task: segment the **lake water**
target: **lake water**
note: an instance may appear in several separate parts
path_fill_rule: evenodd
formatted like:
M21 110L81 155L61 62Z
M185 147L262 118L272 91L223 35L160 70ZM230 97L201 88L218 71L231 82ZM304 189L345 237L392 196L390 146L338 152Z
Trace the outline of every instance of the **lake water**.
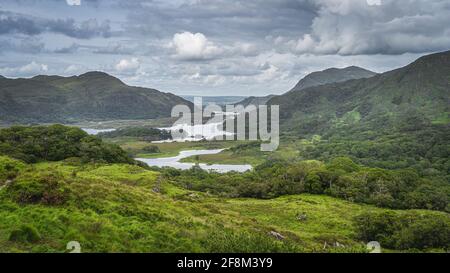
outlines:
M179 142L194 141L200 141L204 139L207 140L212 140L217 137L222 136L232 135L234 134L229 132L223 131L223 123L209 123L211 124L192 125L184 124L180 124L175 126L163 128L157 128L161 130L174 131L178 131L186 133L184 137L175 139L159 141L154 141L153 143Z
M218 149L216 150L197 150L181 151L178 156L174 157L160 158L136 158L136 160L143 162L150 166L163 167L171 167L183 170L187 170L193 167L196 163L183 163L179 160L186 158L193 156L200 155L217 154L223 151L223 149ZM234 165L214 164L210 165L201 163L203 164L199 164L200 168L210 171L215 171L220 173L224 173L233 171L240 172L245 172L252 169L252 165Z
M116 130L117 129L98 129L84 128L80 128L84 131L90 135L97 135L101 133L112 132Z

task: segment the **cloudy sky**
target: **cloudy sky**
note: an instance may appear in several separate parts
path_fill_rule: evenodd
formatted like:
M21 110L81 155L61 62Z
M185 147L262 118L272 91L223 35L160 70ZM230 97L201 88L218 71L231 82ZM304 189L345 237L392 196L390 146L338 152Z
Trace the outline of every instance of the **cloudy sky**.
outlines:
M417 58L428 53L450 49L450 0L134 0L130 1L108 0L1 0L0 5L0 74L9 77L29 77L39 74L78 75L91 70L104 71L118 77L128 84L155 88L163 91L186 95L261 95L282 93L293 87L298 80L308 73L332 67L342 67L356 65L378 72L390 70L407 64Z

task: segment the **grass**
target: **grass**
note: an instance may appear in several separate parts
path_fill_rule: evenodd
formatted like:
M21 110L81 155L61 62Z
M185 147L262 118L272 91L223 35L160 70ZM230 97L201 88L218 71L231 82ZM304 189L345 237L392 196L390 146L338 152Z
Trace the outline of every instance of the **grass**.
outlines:
M197 163L195 162L210 164L249 164L253 166L259 165L264 162L264 158L250 155L237 155L229 150L225 150L220 153L216 154L208 155L201 155L197 157L195 156L183 159L180 161L182 162Z
M255 145L248 147L244 147L240 148L240 146L250 143L251 142L231 142L234 149L225 150L218 154L196 156L183 159L182 162L189 162L194 163L196 162L210 164L249 164L253 166L256 166L263 163L268 159L276 159L293 160L298 158L299 154L297 146L301 145L300 142L288 141L287 140L282 142L277 150L273 152L262 152L259 145Z
M120 164L107 165L101 164L74 165L62 162L29 165L21 170L15 181L20 181L26 178L30 181L49 172L59 175L59 186L68 190L68 197L64 203L55 205L38 202L28 203L18 203L10 197L15 183L0 190L0 252L65 252L68 241L79 241L83 252L209 252L213 251L230 252L242 251L247 252L314 252L319 251L344 252L359 252L364 250L364 243L354 239L356 230L352 219L360 213L367 210L386 211L372 206L356 204L325 196L305 195L287 196L271 200L241 199L221 198L176 187L168 181L161 180L159 172L145 170L136 166ZM280 242L268 234L272 231L278 232L287 238ZM303 221L297 219L297 214L305 214L308 218ZM337 241L346 247L333 247ZM422 213L440 213L424 211Z
M441 115L432 121L433 124L445 124L443 125L450 123L450 112L443 112Z

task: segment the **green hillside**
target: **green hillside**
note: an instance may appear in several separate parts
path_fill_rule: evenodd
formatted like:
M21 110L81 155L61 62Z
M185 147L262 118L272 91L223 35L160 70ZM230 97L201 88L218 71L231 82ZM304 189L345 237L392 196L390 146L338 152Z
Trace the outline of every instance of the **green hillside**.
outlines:
M369 78L377 74L373 72L356 66L351 66L343 69L333 68L327 69L323 71L314 72L309 74L300 80L296 85L290 92L299 91L311 87L323 85L331 83L335 83L342 82L354 79ZM271 99L278 96L272 95L261 97L256 97L252 96L245 99L235 104L244 106L253 105L257 106L267 104Z
M356 204L329 197L308 194L281 197L269 200L223 198L213 195L179 188L161 176L160 172L146 170L140 167L131 165L79 164L69 161L28 165L0 156L0 168L14 169L5 185L4 179L0 185L0 252L65 252L67 242L79 241L83 252L364 252L366 240L378 237L386 246L383 251L417 249L437 251L448 244L448 237L450 224L446 213L416 210L397 211ZM433 239L424 238L419 228L427 227L426 232L433 232L442 235ZM363 223L369 220L380 225L391 225L389 229L378 230ZM379 217L388 216L390 223L381 223ZM405 224L410 220L414 221L415 225Z
M444 116L449 114L450 62L450 51L423 57L408 66L366 79L352 80L341 83L335 83L307 88L300 92L289 92L284 95L272 98L268 103L280 105L281 113L284 124L292 126L302 120L306 121L315 117L319 123L328 118L327 126L338 123L343 119L349 118L353 122L363 123L377 117L395 116L410 111L414 111L433 122L442 121ZM313 128L308 133L315 133L317 128Z
M269 104L280 105L281 131L285 140L307 139L309 144L298 148L303 159L317 159L326 161L338 156L348 156L360 163L371 166L391 169L412 167L423 175L448 177L450 170L450 161L448 157L450 153L450 127L449 123L450 103L450 51L426 56L405 67L366 79L362 79L313 87L279 96L270 100Z
M12 79L0 78L0 121L7 123L59 122L63 123L88 120L137 119L148 119L166 117L170 117L170 112L173 106L180 104L191 105L191 103L179 97L169 93L163 93L153 89L128 86L116 78L101 72L90 72L82 75L70 77L50 76L39 76L29 79Z
M356 164L347 158L337 158L328 163L316 161L267 161L248 173L209 173L194 167L190 170L148 168L124 157L123 151L114 145L104 143L95 137L87 136L78 129L56 125L48 127L16 127L0 130L0 153L9 156L0 156L0 252L65 252L67 242L79 241L83 252L366 252L365 244L375 239L381 243L384 251L445 251L450 246L449 189L446 182L424 179L411 170L390 171L377 168L369 168ZM16 159L24 156L28 163Z
M245 99L235 104L237 105L241 105L245 107L249 105L256 105L254 106L265 105L272 97L273 99L274 95L267 95L269 96L260 97L256 97L252 96Z
M376 73L359 67L353 66L342 68L343 69L333 68L327 69L323 71L314 72L301 79L291 91L299 91L308 88L327 84L332 83L344 82L349 80L367 78L374 77Z

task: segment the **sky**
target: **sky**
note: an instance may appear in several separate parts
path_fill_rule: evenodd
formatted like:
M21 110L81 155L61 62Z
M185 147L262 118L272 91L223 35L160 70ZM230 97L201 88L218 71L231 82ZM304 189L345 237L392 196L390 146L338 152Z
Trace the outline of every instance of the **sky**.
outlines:
M283 93L289 90L303 77L309 73L333 67L341 68L354 65L378 72L383 72L403 66L426 54L450 49L450 0L133 0L129 1L109 0L1 0L0 5L0 75L13 78L30 77L41 74L69 76L82 74L89 71L103 71L119 78L129 85L142 86L182 95L225 96L258 96Z

